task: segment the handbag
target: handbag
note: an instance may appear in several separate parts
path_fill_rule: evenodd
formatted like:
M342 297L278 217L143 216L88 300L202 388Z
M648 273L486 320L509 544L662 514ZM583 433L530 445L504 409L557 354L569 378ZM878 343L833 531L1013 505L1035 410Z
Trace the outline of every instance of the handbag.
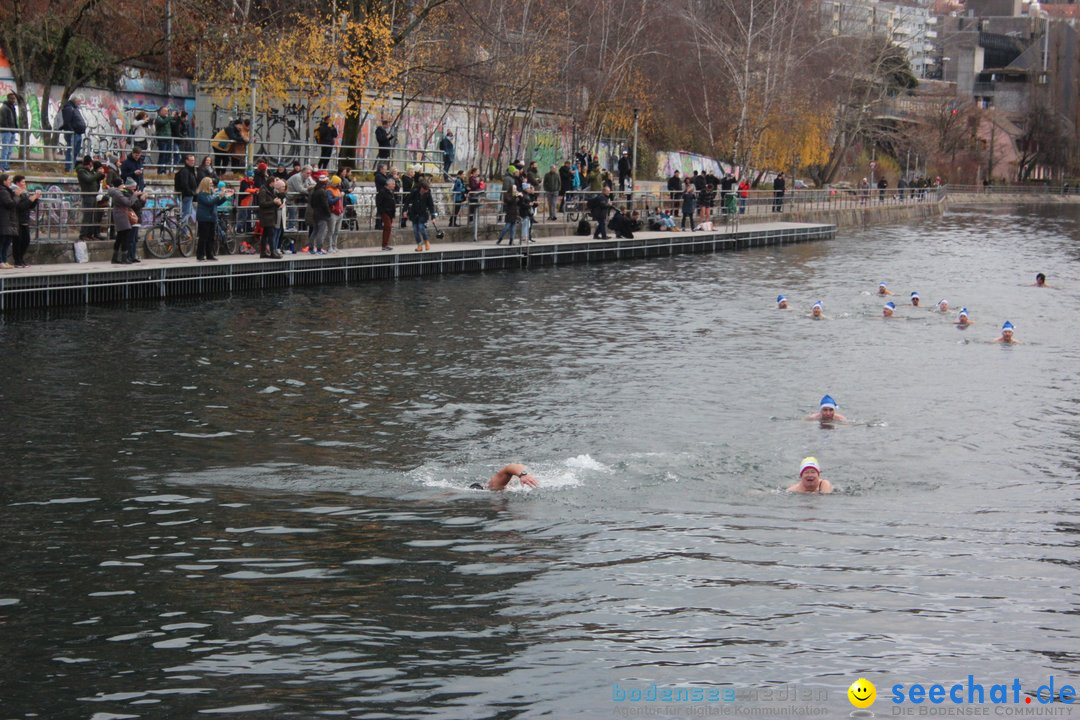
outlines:
M129 208L127 211L128 220L131 225L135 225L139 224L139 218L136 212Z

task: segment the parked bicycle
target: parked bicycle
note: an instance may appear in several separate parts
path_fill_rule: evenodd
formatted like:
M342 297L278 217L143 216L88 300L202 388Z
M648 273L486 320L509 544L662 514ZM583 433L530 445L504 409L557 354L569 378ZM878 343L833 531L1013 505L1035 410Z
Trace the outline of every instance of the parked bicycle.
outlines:
M216 217L215 236L218 252L228 254L235 254L237 250L237 234L235 231L235 227L230 218L231 210L219 210Z
M195 244L195 234L189 218L180 219L180 205L169 202L153 209L153 221L144 234L144 245L149 255L158 258L169 258L178 250L183 257L191 257Z

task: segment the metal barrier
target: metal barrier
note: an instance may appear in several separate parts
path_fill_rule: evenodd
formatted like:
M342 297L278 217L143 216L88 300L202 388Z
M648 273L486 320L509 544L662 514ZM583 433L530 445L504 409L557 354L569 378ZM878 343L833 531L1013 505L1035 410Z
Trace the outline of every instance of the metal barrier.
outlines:
M13 142L0 146L0 169L5 165L27 169L36 166L62 164L68 170L86 154L104 160L111 157L119 163L136 147L142 148L145 168L163 174L171 173L180 166L185 155L194 154L199 161L206 156L213 157L215 168L244 170L247 162L247 143L237 147L233 142L201 137L173 138L151 136L139 139L131 135L89 131L76 143L74 134L66 131L17 129L11 131ZM327 146L296 140L272 141L254 137L254 162L265 161L271 166L299 164L335 168L344 163L359 169L373 169L378 161L403 168L410 165L420 165L424 172L442 174L443 152L435 149L383 148L369 145ZM73 144L79 145L77 158L67 157ZM351 151L353 159L343 158L346 150Z

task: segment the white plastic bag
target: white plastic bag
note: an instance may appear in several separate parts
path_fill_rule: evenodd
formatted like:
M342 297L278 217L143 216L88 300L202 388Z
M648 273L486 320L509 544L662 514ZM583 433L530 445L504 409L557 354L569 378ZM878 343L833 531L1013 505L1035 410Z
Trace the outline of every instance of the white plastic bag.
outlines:
M77 240L73 245L75 261L77 263L85 263L89 262L89 256L86 242L82 240Z

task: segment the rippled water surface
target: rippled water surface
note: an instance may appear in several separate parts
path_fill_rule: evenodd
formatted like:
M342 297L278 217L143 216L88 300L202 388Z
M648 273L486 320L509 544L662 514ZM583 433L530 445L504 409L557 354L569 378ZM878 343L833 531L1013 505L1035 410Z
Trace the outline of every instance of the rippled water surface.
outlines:
M317 289L171 305L84 309L6 318L0 328L5 436L1 475L0 716L57 718L180 717L563 717L613 715L613 684L745 689L790 684L813 691L831 716L848 714L847 685L865 675L885 698L892 683L1013 679L1034 687L1053 675L1080 680L1077 481L1080 402L1080 212L1071 208L961 209L925 224L843 231L837 241L716 255ZM510 460L529 463L543 487L498 495L465 489ZM810 453L841 492L827 497L783 494ZM906 305L909 291L969 308L976 324L962 332L946 317ZM828 429L803 419L828 391L851 424ZM882 279L897 291L898 315L886 321L873 291ZM1007 318L1024 344L1007 348L989 342ZM820 297L829 320L813 322L804 313ZM1046 271L1055 290L1029 287L1037 271ZM795 311L774 310L779 291L793 299Z

